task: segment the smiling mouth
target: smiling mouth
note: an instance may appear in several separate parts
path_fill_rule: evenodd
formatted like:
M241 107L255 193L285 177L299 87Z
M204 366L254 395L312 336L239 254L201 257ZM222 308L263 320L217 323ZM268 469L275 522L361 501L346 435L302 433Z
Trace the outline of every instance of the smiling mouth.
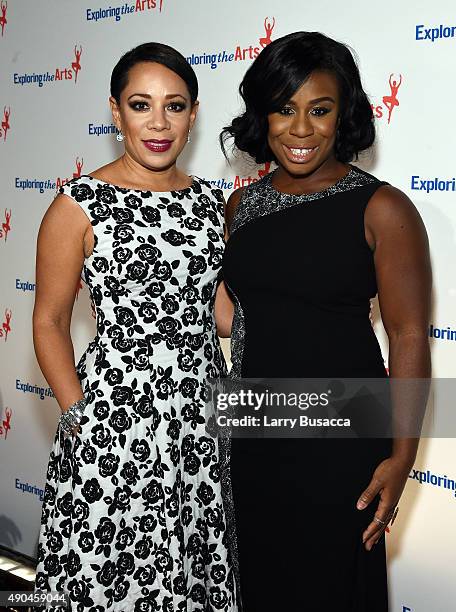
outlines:
M173 141L169 140L149 139L151 140L144 140L143 142L146 147L150 150L154 152L158 152L159 153L167 151L171 146Z
M319 149L319 145L311 147L294 147L283 144L282 145L285 153L289 161L293 163L305 163L310 161L314 158L316 154Z
M292 147L285 145L283 145L291 154L293 158L299 161L304 161L309 158L309 156L319 148L318 146L312 147Z

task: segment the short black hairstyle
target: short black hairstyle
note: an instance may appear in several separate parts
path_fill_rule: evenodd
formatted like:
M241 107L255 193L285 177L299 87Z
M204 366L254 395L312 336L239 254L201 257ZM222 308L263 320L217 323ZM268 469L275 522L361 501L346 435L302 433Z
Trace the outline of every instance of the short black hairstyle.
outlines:
M130 50L122 56L112 71L110 86L111 94L119 105L120 101L120 95L127 84L129 71L138 63L145 62L154 62L162 65L170 69L183 79L187 86L189 91L192 104L197 100L198 94L198 83L196 75L193 69L182 54L170 46L156 42L149 42L140 45Z
M245 104L245 111L233 120L231 124L223 129L220 135L220 143L226 157L226 143L229 138L234 138L234 147L247 153L259 164L276 160L267 142L268 126L267 114L280 110L313 72L317 70L329 72L336 76L339 84L340 102L339 123L335 146L335 157L342 162L348 162L358 157L359 152L369 148L373 144L375 137L375 129L372 108L367 96L362 87L359 71L351 52L347 46L330 38L319 32L295 32L275 40L262 50L247 71L239 87L240 94Z

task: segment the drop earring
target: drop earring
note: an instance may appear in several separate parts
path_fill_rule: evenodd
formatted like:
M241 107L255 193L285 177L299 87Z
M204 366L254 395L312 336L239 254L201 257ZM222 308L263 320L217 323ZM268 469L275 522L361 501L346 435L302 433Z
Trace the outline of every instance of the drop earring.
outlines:
M124 139L124 137L121 131L118 131L117 135L116 133L116 139L118 142L122 142Z
M190 133L190 129L188 132L187 142L189 143L191 140Z

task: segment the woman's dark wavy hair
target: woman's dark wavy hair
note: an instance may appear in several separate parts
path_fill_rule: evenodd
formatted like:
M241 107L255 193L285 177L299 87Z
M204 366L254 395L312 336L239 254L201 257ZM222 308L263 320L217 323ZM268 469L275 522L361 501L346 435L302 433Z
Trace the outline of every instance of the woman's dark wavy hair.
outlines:
M239 87L240 94L245 104L245 112L234 119L230 125L224 128L220 135L220 144L226 157L226 143L229 138L234 138L234 147L249 154L259 164L276 160L267 141L268 127L267 115L281 109L311 74L315 70L328 71L338 78L340 98L340 115L335 147L336 158L342 162L348 162L357 157L359 152L368 148L373 144L375 137L375 129L371 105L362 87L359 71L350 51L345 45L317 32L296 32L275 40L262 51L247 71Z
M155 62L167 67L183 79L187 86L189 91L192 104L195 102L198 96L198 83L196 75L193 69L182 54L168 45L156 42L148 42L140 45L130 50L122 56L112 71L110 86L111 94L119 105L120 101L120 96L127 84L129 71L138 63L145 62Z

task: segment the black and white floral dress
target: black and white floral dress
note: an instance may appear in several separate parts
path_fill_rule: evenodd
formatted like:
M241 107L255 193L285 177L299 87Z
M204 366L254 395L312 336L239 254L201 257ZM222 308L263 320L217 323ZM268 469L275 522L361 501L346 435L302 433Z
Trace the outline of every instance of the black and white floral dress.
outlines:
M68 592L73 611L160 612L236 612L235 581L228 551L226 521L221 499L221 476L217 441L205 432L204 378L221 376L226 370L215 327L213 309L217 280L223 253L223 193L194 176L191 188L170 192L153 192L120 188L88 176L81 176L64 185L59 191L69 196L84 210L93 227L95 242L93 253L85 261L83 272L96 310L97 334L76 367L88 403L77 437L64 440L57 430L49 461L38 549L36 590Z

